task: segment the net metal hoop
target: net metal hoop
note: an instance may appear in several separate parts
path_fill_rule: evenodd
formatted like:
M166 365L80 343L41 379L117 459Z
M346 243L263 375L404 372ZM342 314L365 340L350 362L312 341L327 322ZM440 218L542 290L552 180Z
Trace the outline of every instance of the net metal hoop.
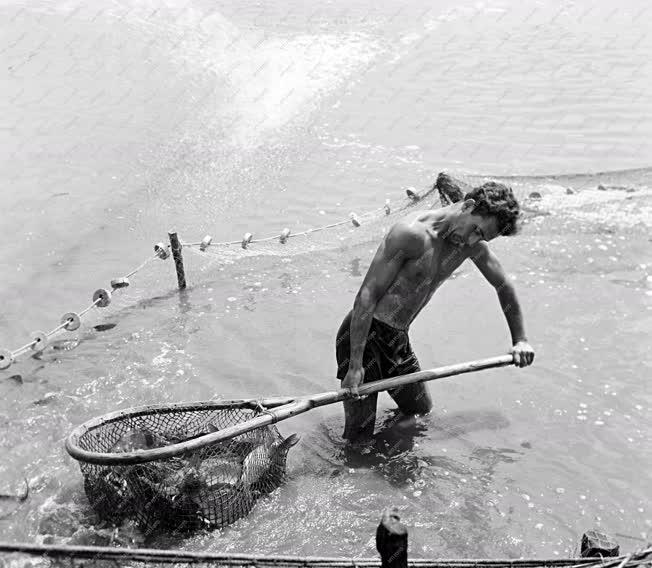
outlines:
M245 399L225 401L211 401L171 403L134 407L110 413L91 419L74 429L66 440L65 447L70 456L80 462L101 465L134 465L178 456L216 443L231 436L220 436L220 432L215 432L189 440L159 448L119 453L85 451L80 445L81 438L91 432L108 424L142 416L184 412L241 409L256 411L291 404L295 399L286 398L262 399ZM259 427L252 421L252 429ZM268 415L264 423L269 423Z

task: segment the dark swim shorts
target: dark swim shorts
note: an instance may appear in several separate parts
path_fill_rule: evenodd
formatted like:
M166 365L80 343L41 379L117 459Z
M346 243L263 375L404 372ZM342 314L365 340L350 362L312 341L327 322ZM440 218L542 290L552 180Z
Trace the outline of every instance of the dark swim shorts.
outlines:
M363 365L365 373L364 383L420 371L419 363L411 347L407 332L393 327L373 317L363 355ZM376 416L377 393L360 400L345 400L345 430L343 435L344 439L359 439L372 437L374 431ZM401 386L388 392L403 413L408 415L425 414L431 410L432 404L427 387L422 383ZM350 324L352 316L352 310L345 318L339 329L336 342L337 378L343 381L348 371L350 356Z

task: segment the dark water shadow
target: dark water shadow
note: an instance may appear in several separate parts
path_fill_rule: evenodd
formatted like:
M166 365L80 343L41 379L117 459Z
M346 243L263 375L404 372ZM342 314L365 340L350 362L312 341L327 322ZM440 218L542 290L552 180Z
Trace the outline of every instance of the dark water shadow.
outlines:
M114 525L100 520L92 508L86 496L83 481L80 479L71 483L66 483L45 503L39 507L37 517L37 534L46 542L53 544L104 546L122 546L126 547L143 546L146 540L144 534L137 527L133 521L126 521L120 525Z
M507 428L510 424L509 420L502 414L496 410L488 409L479 409L477 410L463 411L455 413L441 414L434 413L430 415L430 432L429 439L434 440L444 440L458 437L466 435L472 432L483 430L495 430Z
M43 364L28 374L33 375L39 370L43 369L46 364L58 361L65 353L76 349L83 343L97 339L97 333L105 332L117 327L118 322L108 322L84 328L80 328L76 336L68 338L52 339L43 351L33 353L30 358ZM178 296L180 313L185 314L192 311L193 307L190 301L192 287L180 291L174 288L165 294L143 299L131 305L115 311L112 315L116 318L128 317L138 309L145 309L157 306ZM12 379L18 384L22 384L25 373L21 375L12 375Z
M415 439L425 436L427 432L427 424L422 417L405 416L398 410L386 411L382 424L371 439L360 441L350 441L344 442L337 457L346 467L358 469L373 469L381 466L389 460L410 452L414 449Z
M23 380L23 376L20 374L14 374L5 378L6 380L18 385L22 385L24 381Z
M107 323L103 324L99 324L92 327L95 331L102 332L110 330L116 327L117 323Z
M428 465L443 467L460 474L468 474L468 467L456 467L448 456L428 456L427 449L429 442L463 438L474 431L504 429L510 424L506 417L497 411L484 409L454 413L444 415L434 413L427 416L409 417L396 410L386 411L381 425L371 440L353 443L344 443L337 457L346 467L355 468L373 469L378 471L393 484L404 485L414 478L414 472ZM472 456L483 448L474 448L472 452ZM491 449L484 448L488 454ZM423 442L416 447L417 441Z

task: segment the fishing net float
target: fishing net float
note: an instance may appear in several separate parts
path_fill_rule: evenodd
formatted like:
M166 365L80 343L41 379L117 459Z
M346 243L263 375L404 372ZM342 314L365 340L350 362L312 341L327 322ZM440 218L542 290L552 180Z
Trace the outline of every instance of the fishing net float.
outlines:
M248 514L258 498L273 491L284 479L288 451L299 440L296 434L284 439L274 425L281 421L318 407L343 401L354 396L349 388L295 398L281 397L259 400L254 399L151 405L115 412L91 420L76 428L66 440L66 451L79 462L87 498L99 517L113 523L119 523L128 518L133 519L146 531L157 529L172 530L223 527ZM357 389L360 397L414 383L428 381L470 372L514 364L512 354L436 368L364 384Z
M251 244L270 243L277 240L282 244L286 244L288 240L298 237L309 237L317 233L322 233L327 230L351 224L356 228L375 217L382 211L381 217L389 220L391 214L399 212L430 195L434 191L438 189L442 205L460 199L463 183L442 172L438 176L434 185L419 194L412 187L405 189L409 200L408 205L393 211L388 198L383 206L360 214L351 211L347 219L293 233L287 226L277 235L255 239L252 232L245 233L242 239L222 242L213 242L212 236L206 235L200 242L182 242L175 231L168 231L169 244L159 242L154 245L154 254L122 277L111 279L111 290L100 288L94 293L92 304L80 312L68 312L63 315L58 326L46 333L39 331L33 332L31 341L15 350L0 348L0 370L8 369L19 355L31 351L37 354L46 348L50 337L62 330L75 331L81 326L81 318L94 307L104 308L111 304L111 293L130 286L130 278L155 259L165 260L172 255L176 271L179 289L183 290L187 287L182 251L184 247L199 247L200 252L205 252L210 248L240 244L242 249L247 250Z
M390 206L390 202L387 198L383 206L361 214L352 211L347 219L322 226L310 228L299 232L293 232L286 226L280 234L262 238L254 239L251 232L245 233L242 239L222 242L213 242L212 236L206 235L200 242L182 242L175 231L168 231L169 244L159 242L154 245L154 254L122 277L111 279L111 289L100 289L95 292L92 304L80 312L68 312L62 317L58 326L46 333L39 331L33 332L31 341L15 350L0 348L0 370L8 369L15 361L18 356L27 352L39 353L46 348L50 337L62 330L74 331L80 328L82 316L95 307L103 308L111 303L111 293L130 286L129 279L156 258L165 260L172 255L176 271L179 289L184 290L187 285L182 253L184 247L198 247L201 252L205 252L210 248L240 244L242 249L247 250L251 244L270 243L277 240L284 245L291 239L298 237L310 237L318 233L349 224L356 228L361 226L363 221L374 220L382 210L381 216L388 222L392 219L391 215L396 214L423 200L437 189L442 206L462 199L463 191L469 190L470 186L444 172L440 172L434 185L422 192L417 192L412 186L406 189L408 204L395 210Z
M49 338L63 330L71 332L81 328L81 318L92 309L96 307L101 308L108 307L111 303L113 292L130 286L129 278L141 270L155 258L166 259L169 255L168 250L171 246L159 243L154 247L155 255L148 258L134 269L122 277L112 279L110 283L110 289L102 288L97 289L92 296L93 302L85 308L79 312L67 312L60 318L60 324L48 332L36 331L32 332L30 342L14 350L0 349L0 371L9 368L15 361L18 356L27 352L31 351L35 354L41 353L48 346Z
M290 229L286 227L282 230L280 234L256 239L255 240L252 232L246 232L241 240L236 240L213 243L211 235L206 235L200 242L183 242L182 247L194 247L199 246L200 251L205 252L211 246L216 247L240 244L243 249L247 249L249 244L263 243L278 240L281 244L285 244L289 238L308 235L317 232L345 225L350 223L355 227L361 226L361 218L373 215L379 211L384 211L386 215L390 215L391 211L389 199L386 199L384 206L359 215L355 212L351 212L348 219L328 224L323 226L310 228L300 232L292 233Z

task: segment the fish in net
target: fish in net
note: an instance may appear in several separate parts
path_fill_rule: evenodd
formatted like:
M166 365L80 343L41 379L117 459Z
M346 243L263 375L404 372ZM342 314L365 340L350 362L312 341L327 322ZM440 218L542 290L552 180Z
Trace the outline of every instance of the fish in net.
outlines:
M194 530L201 528L222 528L247 515L259 498L278 488L285 478L287 453L300 440L296 433L284 439L274 425L267 425L216 443L206 439L210 434L251 419L266 411L259 404L249 401L238 401L230 403L205 403L143 407L113 414L87 422L72 433L66 444L69 453L79 461L88 500L100 519L116 525L132 518L145 533Z

